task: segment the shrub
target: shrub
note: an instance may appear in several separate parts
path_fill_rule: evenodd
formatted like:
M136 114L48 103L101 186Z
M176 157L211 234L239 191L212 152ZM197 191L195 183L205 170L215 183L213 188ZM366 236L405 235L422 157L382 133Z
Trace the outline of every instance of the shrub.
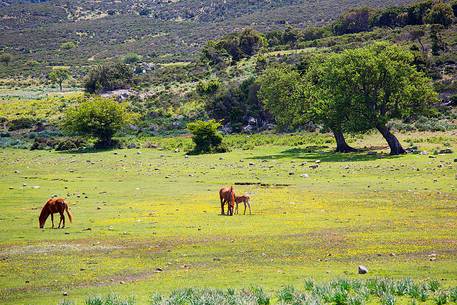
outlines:
M122 61L126 64L131 64L140 62L142 60L142 56L138 54L132 52L127 54L122 58Z
M188 124L187 127L192 134L192 139L195 144L195 147L192 152L196 154L205 153L225 152L226 150L222 143L223 138L221 133L217 129L222 125L214 120L207 121L207 122L199 120Z
M14 119L8 122L7 125L9 131L13 131L23 129L28 129L33 127L37 122L37 121L31 118L23 117L22 118Z
M70 137L66 138L60 139L55 143L54 147L56 151L65 151L76 150L84 147L88 144L87 143L83 138L75 137Z
M395 305L396 301L395 297L391 294L390 293L386 293L381 296L381 304L384 305Z
M92 136L98 139L96 146L101 148L104 147L111 147L115 144L112 140L113 135L122 128L126 126L133 118L132 114L126 111L126 105L117 102L111 99L99 97L95 97L89 99L83 100L78 106L68 109L63 120L63 127L66 131L84 136Z
M60 48L65 50L69 50L74 48L78 45L76 43L72 41L67 41L69 42L64 42L60 44Z
M436 305L445 305L448 301L448 296L446 292L442 291L436 295L434 300Z
M133 73L128 66L122 63L115 63L113 64L108 64L100 65L91 70L85 80L84 83L85 90L90 93L100 93L98 92L127 88L133 83Z
M114 294L111 294L104 298L99 296L97 296L91 297L86 300L85 305L133 305L135 304L135 300L133 298L123 299L118 296Z
M200 81L197 85L196 90L199 95L206 95L213 94L218 90L221 85L220 79L214 78L206 81Z
M13 60L13 56L9 53L2 52L4 53L0 53L0 62L1 62L6 65L10 65L8 64Z
M448 3L440 2L436 2L431 9L427 14L424 19L425 22L429 24L439 24L445 26L443 27L447 27L453 23L454 17L454 13L452 7Z

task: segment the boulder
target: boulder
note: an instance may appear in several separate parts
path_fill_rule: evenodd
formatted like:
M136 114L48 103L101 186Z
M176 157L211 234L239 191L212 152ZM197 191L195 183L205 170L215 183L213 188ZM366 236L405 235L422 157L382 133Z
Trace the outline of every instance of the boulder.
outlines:
M359 265L358 268L358 274L367 274L368 272L368 268L362 265Z

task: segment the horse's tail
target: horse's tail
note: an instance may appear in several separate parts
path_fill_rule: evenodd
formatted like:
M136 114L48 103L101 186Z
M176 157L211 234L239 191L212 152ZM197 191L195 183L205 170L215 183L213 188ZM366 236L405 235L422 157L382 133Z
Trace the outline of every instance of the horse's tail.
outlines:
M69 209L68 204L66 204L65 209L65 210L67 213L68 217L70 221L71 223L73 219L73 217L71 211Z

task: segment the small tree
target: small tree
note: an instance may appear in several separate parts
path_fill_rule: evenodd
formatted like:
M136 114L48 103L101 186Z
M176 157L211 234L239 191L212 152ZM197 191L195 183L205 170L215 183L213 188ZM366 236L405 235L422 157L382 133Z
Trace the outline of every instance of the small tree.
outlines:
M103 65L100 65L91 70L85 80L84 87L88 93L99 93L99 92L126 88L130 86L133 82L133 73L130 68L126 65L122 63L108 63Z
M64 81L68 79L71 75L69 69L66 67L54 67L52 71L48 74L48 76L52 83L57 83L59 86L61 92L63 88L62 86Z
M188 130L192 133L192 139L195 144L195 147L192 152L196 154L205 153L225 152L227 150L223 147L222 142L223 138L221 133L217 129L222 125L214 120L207 121L207 122L199 120L188 124L187 126Z
M126 105L117 102L111 99L99 97L95 97L93 98L85 99L80 102L78 106L68 109L65 114L63 121L63 128L69 132L85 136L92 136L98 139L97 143L97 147L111 147L114 143L112 140L113 135L122 128L126 126L132 119L133 115L126 110Z
M8 66L11 61L12 61L13 57L11 54L7 53L1 53L0 56L0 62L1 62L7 66Z

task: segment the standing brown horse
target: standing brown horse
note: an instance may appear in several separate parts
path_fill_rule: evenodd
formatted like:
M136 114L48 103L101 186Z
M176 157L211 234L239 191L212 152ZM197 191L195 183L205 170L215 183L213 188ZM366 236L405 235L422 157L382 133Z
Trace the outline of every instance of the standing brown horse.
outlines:
M235 214L238 214L238 207L239 203L243 202L244 204L244 216L246 213L246 208L248 205L249 209L249 214L251 215L250 197L248 195L244 195L242 196L235 196L235 204L236 202Z
M227 201L228 207L227 215L232 216L233 216L233 214L235 203L235 193L232 185L230 188L226 187L225 188L221 188L219 192L221 205L221 215L225 215L224 210L224 206Z
M64 198L50 198L43 207L40 214L39 218L39 222L40 228L43 228L47 219L49 215L51 215L52 227L54 229L54 224L53 213L60 213L60 219L58 228L60 228L62 221L63 223L62 229L65 227L65 220L64 212L65 210L71 223L72 221L72 215Z

